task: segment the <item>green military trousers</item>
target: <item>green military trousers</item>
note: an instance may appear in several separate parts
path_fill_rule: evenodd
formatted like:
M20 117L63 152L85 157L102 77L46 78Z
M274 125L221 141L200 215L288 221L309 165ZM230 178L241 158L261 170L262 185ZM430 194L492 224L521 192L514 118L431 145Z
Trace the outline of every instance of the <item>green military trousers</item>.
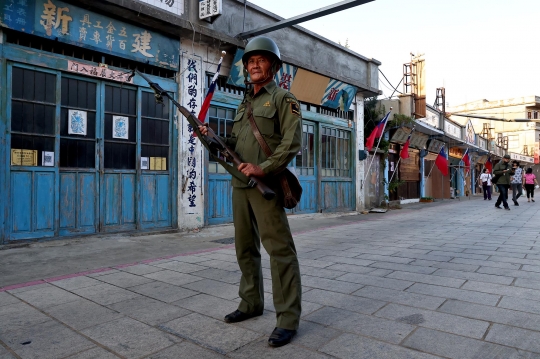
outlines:
M241 301L238 309L242 312L247 313L262 312L264 308L264 295L260 248L261 241L270 258L273 298L277 319L276 327L292 330L298 329L301 312L301 282L299 266L295 247L286 215L280 199L265 200L256 188L233 188L233 215L235 230L235 243L237 258L242 274L239 291Z

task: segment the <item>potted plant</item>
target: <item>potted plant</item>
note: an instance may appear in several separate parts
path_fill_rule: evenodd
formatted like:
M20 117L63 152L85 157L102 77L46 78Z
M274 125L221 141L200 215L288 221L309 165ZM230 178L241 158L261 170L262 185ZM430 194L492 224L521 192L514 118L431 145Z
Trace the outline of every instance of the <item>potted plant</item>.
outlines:
M433 198L431 197L421 197L420 200L420 202L433 202Z

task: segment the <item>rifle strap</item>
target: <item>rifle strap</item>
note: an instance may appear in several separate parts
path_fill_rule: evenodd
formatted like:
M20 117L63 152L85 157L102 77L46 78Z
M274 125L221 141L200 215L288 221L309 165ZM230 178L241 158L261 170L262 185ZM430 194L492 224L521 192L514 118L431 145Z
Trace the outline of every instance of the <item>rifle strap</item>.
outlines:
M262 136L255 121L253 117L253 113L251 105L251 102L247 102L247 106L246 104L248 118L252 131L255 137L259 143L264 153L266 154L267 158L274 154ZM291 189L287 180L286 176L278 176L284 195L286 200L293 197Z

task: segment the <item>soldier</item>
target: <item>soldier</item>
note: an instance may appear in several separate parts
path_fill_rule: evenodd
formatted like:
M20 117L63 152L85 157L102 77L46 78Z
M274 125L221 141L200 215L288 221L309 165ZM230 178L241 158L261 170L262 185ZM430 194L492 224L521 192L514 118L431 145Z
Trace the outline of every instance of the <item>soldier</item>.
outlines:
M510 186L510 177L514 174L514 170L509 167L510 155L507 154L503 156L503 160L496 164L493 170L493 174L498 178L496 182L497 187L499 191L499 196L495 204L495 208L501 209L500 204L502 203L505 210L510 210L507 202L508 196L508 189Z
M233 217L235 229L235 243L237 258L242 274L239 291L241 301L237 310L225 316L224 320L228 323L237 323L263 314L264 304L263 278L261 264L260 246L261 242L270 257L273 297L277 320L276 326L268 341L270 346L277 347L288 344L296 333L301 313L301 283L299 265L293 240L284 208L279 184L274 175L284 169L296 155L301 147L302 127L300 105L292 94L276 85L274 77L282 65L279 49L273 40L267 37L260 36L251 40L247 45L242 59L247 84L254 85L250 91L246 86L246 95L238 108L230 138L223 138L227 145L234 149L244 161L238 168L244 175L264 178L266 184L276 191L278 195L272 200L265 200L256 188L251 188L233 177ZM248 117L251 108L256 125L273 153L267 158L252 130ZM200 126L201 133L206 134L207 130L204 126Z

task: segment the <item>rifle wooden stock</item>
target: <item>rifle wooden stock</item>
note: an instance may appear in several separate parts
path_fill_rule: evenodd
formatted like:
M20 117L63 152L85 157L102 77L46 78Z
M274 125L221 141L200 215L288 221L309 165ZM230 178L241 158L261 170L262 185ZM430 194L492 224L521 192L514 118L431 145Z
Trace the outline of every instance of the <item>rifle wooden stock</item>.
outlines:
M199 139L209 151L216 151L232 163L235 170L243 162L236 152L226 145L215 133L209 126L207 135L203 135L197 127L205 125L187 109L179 104L169 93L161 88L159 84L153 82L143 74L137 70L135 70L132 76L136 73L146 80L155 93L156 101L161 103L163 100L163 96L167 97L178 109L183 116L187 119ZM251 176L252 177L245 177L248 179L247 184L250 187L256 187L266 200L271 200L276 196L275 192L266 185L260 178ZM238 176L232 173L230 173L234 176Z

